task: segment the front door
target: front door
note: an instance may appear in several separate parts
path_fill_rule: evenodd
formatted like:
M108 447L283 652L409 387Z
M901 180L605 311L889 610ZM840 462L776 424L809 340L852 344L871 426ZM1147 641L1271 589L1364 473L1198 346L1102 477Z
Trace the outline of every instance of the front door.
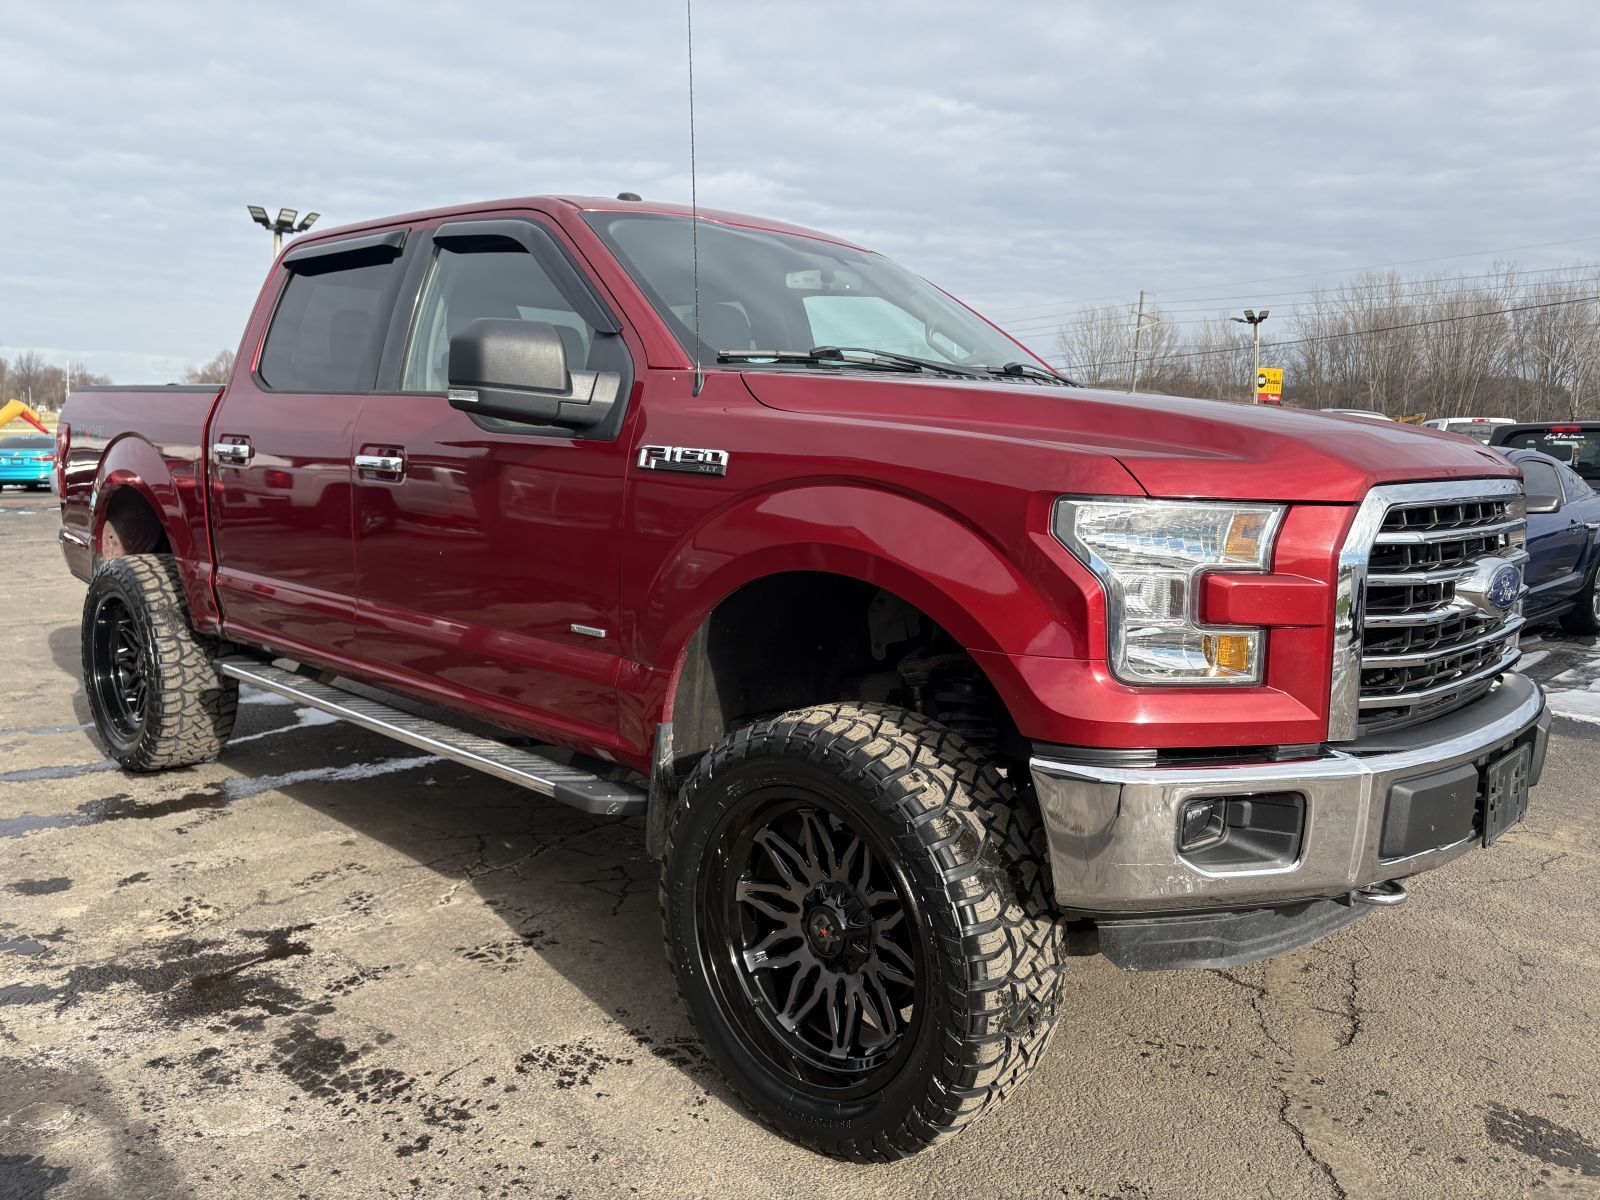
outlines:
M1527 608L1530 612L1562 599L1574 583L1579 561L1588 543L1588 529L1567 507L1562 483L1554 464L1529 457L1517 463L1523 470L1526 494L1530 510L1556 506L1552 512L1528 512L1527 547L1531 556L1524 575L1530 592Z
M402 274L403 230L332 242L310 243L287 254L276 272L281 285L254 371L237 371L209 425L208 442L212 532L217 565L215 583L227 633L312 662L336 661L353 653L355 580L351 464L357 415L373 384L395 290Z
M475 319L489 317L550 322L562 336L569 370L620 371L625 401L631 360L614 323L549 230L529 218L448 222L436 231L403 357L393 365L399 389L368 398L355 429L359 653L394 685L566 743L607 751L617 745L616 681L620 663L620 540L626 458L623 400L604 426L585 432L471 416L448 406L446 373L450 338Z

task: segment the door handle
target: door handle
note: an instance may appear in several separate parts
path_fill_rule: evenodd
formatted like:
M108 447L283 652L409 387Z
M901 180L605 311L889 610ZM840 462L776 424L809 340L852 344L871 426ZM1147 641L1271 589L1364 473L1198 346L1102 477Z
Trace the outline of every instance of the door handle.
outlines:
M211 447L213 458L219 464L226 465L247 466L252 459L254 452L248 441L216 442Z
M354 464L358 472L396 481L404 477L404 456L396 454L357 454L354 458Z

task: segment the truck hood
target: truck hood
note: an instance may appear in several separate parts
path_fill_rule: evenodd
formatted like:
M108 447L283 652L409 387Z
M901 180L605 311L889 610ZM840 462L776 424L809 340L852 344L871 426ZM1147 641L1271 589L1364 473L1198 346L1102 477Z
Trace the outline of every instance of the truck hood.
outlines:
M1012 437L1116 458L1149 494L1157 497L1347 502L1360 500L1371 487L1385 483L1518 475L1517 468L1504 458L1466 438L1398 423L1226 402L1048 386L926 377L866 377L780 370L744 372L746 385L761 403L780 410L826 416L847 424L905 424Z

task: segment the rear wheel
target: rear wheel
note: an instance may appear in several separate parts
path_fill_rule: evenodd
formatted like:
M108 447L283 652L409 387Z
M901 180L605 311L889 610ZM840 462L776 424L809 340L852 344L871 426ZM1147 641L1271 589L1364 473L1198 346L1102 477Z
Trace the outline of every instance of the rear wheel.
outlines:
M1559 620L1563 628L1569 632L1592 635L1600 632L1600 560L1591 570L1582 593L1574 608L1561 616Z
M917 714L884 706L839 704L792 712L741 730L701 759L669 818L661 901L670 955L681 993L708 1049L745 1101L780 1132L826 1153L862 1161L905 1157L971 1122L1012 1090L1039 1060L1053 1024L1060 995L1062 951L1036 815L1012 794L1006 781L955 734Z
M83 613L81 640L84 681L95 725L112 758L128 769L151 771L203 762L216 756L231 733L237 708L238 682L215 670L217 643L196 633L188 621L176 564L170 556L145 554L108 559L100 564L90 584Z

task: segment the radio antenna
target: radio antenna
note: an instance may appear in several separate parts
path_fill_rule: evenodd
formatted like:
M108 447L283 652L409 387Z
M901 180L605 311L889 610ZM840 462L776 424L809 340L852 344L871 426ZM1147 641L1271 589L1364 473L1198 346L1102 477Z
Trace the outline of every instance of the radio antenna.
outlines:
M700 325L700 304L698 274L698 219L694 97L692 0L685 0L687 35L689 136L691 189L691 233L693 289L692 310L695 373L692 395L699 396L704 384L703 353Z

